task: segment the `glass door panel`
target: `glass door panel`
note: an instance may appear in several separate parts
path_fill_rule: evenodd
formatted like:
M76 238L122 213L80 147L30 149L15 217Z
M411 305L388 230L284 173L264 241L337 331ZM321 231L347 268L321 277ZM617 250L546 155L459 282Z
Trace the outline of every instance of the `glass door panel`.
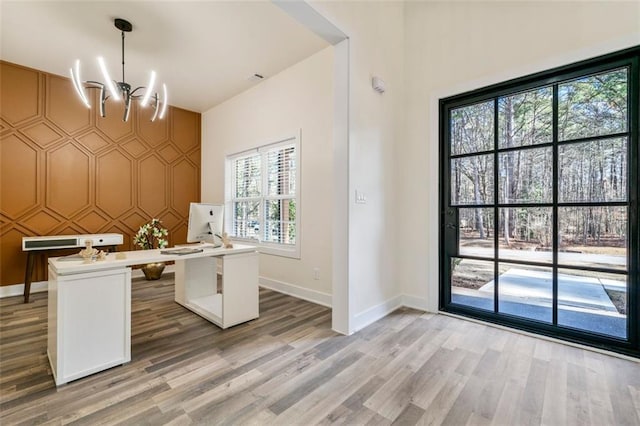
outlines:
M580 78L558 85L558 137L560 141L569 140L620 133L628 131L628 68L623 68Z
M558 214L559 218L558 235L559 244L558 263L562 265L581 266L591 268L601 268L627 271L628 240L627 236L628 222L627 208L618 206L581 206L579 207L558 207Z
M494 198L493 171L493 167L494 159L493 155L475 155L451 159L452 186L451 191L452 196L451 201L451 205L482 205L493 204Z
M618 337L623 339L627 337L627 280L626 273L622 275L572 269L559 269L558 274L558 324L564 326L610 336Z
M495 256L494 244L495 240L494 235L494 209L490 208L460 208L458 211L458 227L459 231L458 252L462 255L482 257L491 259Z
M500 215L499 242L498 256L502 260L509 260L547 263L551 263L553 259L553 212L551 207L512 207L508 208L499 208Z
M453 258L451 262L451 303L468 306L478 309L490 311L494 311L494 291L493 287L494 271L494 263L490 261L484 261L472 259Z
M507 263L499 263L498 290L499 312L511 315L548 323L552 322L553 290L553 273L551 267L536 267Z
M521 85L511 83L443 100L441 104L442 131L441 160L441 246L442 252L441 309L503 324L640 355L640 286L638 282L640 266L640 228L637 206L640 195L638 131L640 120L628 112L640 110L640 94L630 95L640 87L640 53L638 48L636 62L624 59L609 67L600 63L583 72L564 70L549 80L539 77L524 79Z
M610 139L560 145L558 149L559 163L558 171L559 175L558 182L559 188L558 192L559 202L563 203L582 202L622 202L627 201L627 179L628 175L627 146L627 138L615 138Z
M504 152L499 154L499 203L510 204L551 203L553 195L553 158L551 146L546 148L526 149Z

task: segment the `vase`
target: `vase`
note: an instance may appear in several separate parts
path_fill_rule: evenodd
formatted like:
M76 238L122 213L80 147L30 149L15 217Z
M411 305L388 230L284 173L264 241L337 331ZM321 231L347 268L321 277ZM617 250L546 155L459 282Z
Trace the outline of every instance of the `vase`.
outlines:
M145 265L141 268L147 280L156 280L160 279L163 271L165 267L165 264L161 262L151 263Z

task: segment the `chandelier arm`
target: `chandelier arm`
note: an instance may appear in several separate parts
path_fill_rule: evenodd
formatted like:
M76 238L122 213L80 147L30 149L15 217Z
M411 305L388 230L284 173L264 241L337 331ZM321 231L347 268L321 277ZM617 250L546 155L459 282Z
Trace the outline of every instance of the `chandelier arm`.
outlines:
M136 98L142 97L145 95L135 95L135 93L139 90L147 88L144 86L140 86L131 91L131 95L134 96L134 94Z
M153 95L154 102L153 106L154 110L154 113L151 119L151 122L154 122L159 112L159 99L157 93Z
M103 88L105 85L103 83L95 81L91 81L90 80L86 81L82 84L89 85L91 85L86 87L88 88Z

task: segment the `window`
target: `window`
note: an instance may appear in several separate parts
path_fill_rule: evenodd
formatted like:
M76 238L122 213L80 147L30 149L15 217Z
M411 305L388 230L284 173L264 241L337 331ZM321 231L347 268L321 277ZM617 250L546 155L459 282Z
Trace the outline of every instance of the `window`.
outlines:
M628 50L440 100L441 209L440 306L442 310L585 344L606 348L633 356L640 357L640 221L638 215L640 189L639 123L640 47Z
M245 240L260 247L261 252L299 258L299 146L298 137L292 137L281 141L227 157L227 167L226 228L235 239Z

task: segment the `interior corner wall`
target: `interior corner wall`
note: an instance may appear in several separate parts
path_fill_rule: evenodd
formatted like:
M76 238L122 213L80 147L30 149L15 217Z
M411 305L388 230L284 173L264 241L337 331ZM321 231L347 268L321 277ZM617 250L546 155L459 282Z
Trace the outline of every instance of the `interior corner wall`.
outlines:
M405 212L399 232L399 279L406 296L425 309L438 311L439 206L439 183L438 99L640 44L640 2L490 2L465 2L406 2L405 21L406 138L403 142L403 149L398 151L398 163L403 165L398 176L398 210Z
M404 2L334 2L310 1L310 5L349 36L349 150L348 283L353 301L350 316L350 332L356 331L387 314L402 304L401 288L398 284L396 264L398 223L403 220L403 212L396 208L396 194L399 188L396 180L397 168L403 168L397 161L397 151L403 144L404 120L403 102L404 90L404 29ZM386 93L377 93L372 87L372 76L380 77L386 84ZM366 203L355 203L356 190L366 197Z
M260 275L262 284L324 304L330 304L332 289L333 135L333 47L327 47L321 51L228 100L203 113L202 134L202 198L204 202L225 203L225 159L227 155L240 152L293 135L301 130L300 147L301 155L300 167L301 183L299 187L301 228L300 232L301 258L297 259L265 254L260 254ZM319 279L314 279L314 267L319 269Z
M168 229L170 244L186 242L189 203L200 198L200 114L171 106L164 120L150 121L152 109L138 109L135 102L129 121L122 122L122 103L106 103L106 119L99 116L98 108L87 109L78 99L71 82L68 78L0 61L0 284L4 286L23 283L26 255L21 249L21 238L26 236L120 232L124 237L124 244L117 250L131 250L133 236L141 225L153 217L160 218ZM38 255L33 281L46 280L46 258ZM92 104L97 105L97 91L91 91Z

